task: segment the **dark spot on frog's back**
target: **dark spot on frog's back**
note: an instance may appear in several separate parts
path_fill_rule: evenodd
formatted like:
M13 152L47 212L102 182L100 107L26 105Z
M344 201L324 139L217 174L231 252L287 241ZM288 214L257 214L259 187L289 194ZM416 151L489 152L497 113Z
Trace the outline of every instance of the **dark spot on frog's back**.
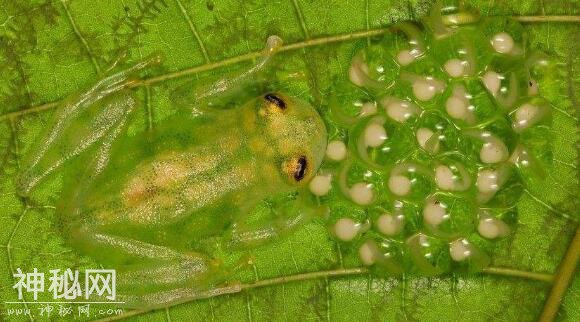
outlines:
M307 160L305 156L302 156L297 160L296 169L294 173L294 179L297 181L301 181L305 176L307 169L308 165Z
M264 99L273 104L279 108L283 110L286 108L286 104L280 97L275 94L271 93L267 93L269 94L264 95Z

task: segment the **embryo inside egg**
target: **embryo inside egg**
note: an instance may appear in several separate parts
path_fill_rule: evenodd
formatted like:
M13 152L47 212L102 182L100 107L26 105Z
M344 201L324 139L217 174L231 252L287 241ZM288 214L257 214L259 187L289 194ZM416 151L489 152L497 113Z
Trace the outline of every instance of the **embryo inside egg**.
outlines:
M529 79L531 65L520 30L498 18L484 18L468 26L457 25L431 34L431 28L408 22L393 26L394 33L360 46L345 77L339 81L342 87L337 96L338 108L362 101L356 115L346 120L330 113L331 135L322 168L324 173L314 178L310 188L313 194L324 199L330 195L350 202L351 207L366 214L366 227L348 217L352 211L330 205L333 235L342 242L352 243L361 262L368 266L390 265L388 271L393 272L393 266L426 274L440 273L456 268L480 269L489 263L486 253L493 251L495 241L510 235L516 206L528 177L542 167L530 153L537 150L528 138L539 126L550 127L549 106L541 97L542 78ZM389 74L388 81L374 71L369 70L369 66L388 66L381 75ZM335 193L329 194L334 181L337 187Z

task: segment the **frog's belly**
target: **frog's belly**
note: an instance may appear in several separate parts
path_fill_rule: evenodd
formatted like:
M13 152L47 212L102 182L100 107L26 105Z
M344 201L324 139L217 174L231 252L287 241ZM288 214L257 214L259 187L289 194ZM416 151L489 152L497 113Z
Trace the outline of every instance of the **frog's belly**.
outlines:
M211 147L178 152L173 151L141 163L133 170L114 197L108 196L92 208L91 215L98 223L107 224L122 222L133 224L168 224L208 207L218 206L222 203L227 203L238 192L248 190L257 182L255 164L252 159L247 153Z
M240 164L234 167L223 168L210 174L205 174L179 181L174 182L169 186L159 186L151 185L145 189L141 189L137 192L126 193L122 195L125 210L124 219L130 222L139 224L160 223L174 220L207 207L227 202L235 192L248 188L255 183L253 172L250 165Z

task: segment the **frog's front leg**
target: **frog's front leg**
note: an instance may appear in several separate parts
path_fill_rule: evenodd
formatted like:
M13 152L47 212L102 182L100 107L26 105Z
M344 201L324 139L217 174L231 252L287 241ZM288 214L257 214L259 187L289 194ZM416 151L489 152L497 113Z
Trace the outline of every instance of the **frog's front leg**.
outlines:
M309 198L305 196L306 192L300 192L296 200L278 205L275 205L271 210L271 216L257 223L248 224L246 221L248 212L244 212L234 220L230 229L226 235L226 243L229 247L238 248L245 248L258 246L280 238L295 230L315 218L323 218L328 215L328 208L323 206L315 205Z
M21 195L27 196L31 190L50 174L67 162L93 147L97 146L99 157L95 159L93 166L95 171L103 167L107 160L106 154L114 139L124 130L128 116L134 109L137 104L132 92L127 88L133 83L129 80L130 76L152 64L158 63L160 57L153 57L139 63L128 69L104 78L87 91L71 99L58 109L52 123L46 127L47 131L36 143L31 149L32 152L25 161L23 169L18 182L18 190Z
M280 37L275 35L268 37L266 42L266 46L254 65L250 68L239 74L229 75L205 86L197 86L187 83L176 90L172 93L173 100L178 104L192 109L192 115L210 114L219 108L223 108L226 102L235 101L235 94L239 93L239 90L244 89L249 84L253 84L252 80L255 80L256 74L263 70L271 60L273 56L281 47L283 42Z

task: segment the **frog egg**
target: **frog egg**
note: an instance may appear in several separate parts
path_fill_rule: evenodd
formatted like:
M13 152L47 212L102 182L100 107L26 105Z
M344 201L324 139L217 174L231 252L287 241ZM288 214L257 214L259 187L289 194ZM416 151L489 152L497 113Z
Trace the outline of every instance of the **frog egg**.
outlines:
M514 122L512 126L517 133L533 125L538 118L540 111L538 107L532 104L526 103L519 107L515 112L515 118Z
M384 143L387 138L387 134L385 128L381 124L373 123L367 126L364 133L364 138L365 144L369 147L374 147L372 148L378 147Z
M424 101L428 101L432 99L436 94L438 92L438 88L434 81L426 79L424 80L417 80L413 82L412 86L412 90L415 97L419 100Z
M394 194L400 196L404 196L408 195L411 189L411 183L410 179L405 176L401 175L394 175L389 178L388 185L390 191Z
M387 183L387 187L394 195L407 198L416 199L422 199L431 192L433 176L432 170L418 163L408 162L403 162L396 165L391 169Z
M494 206L498 206L500 204L507 206L511 206L516 202L523 191L520 175L516 172L514 172L515 168L512 164L507 162L500 164L493 169L483 169L479 170L476 186L478 190L477 200L481 204L491 201L498 192L499 194L493 202Z
M509 159L509 162L513 164L519 168L522 173L527 176L533 176L531 175L542 177L546 176L545 170L540 162L537 158L533 156L527 148L520 144L514 150L512 154Z
M487 71L482 77L482 81L484 85L491 95L496 96L499 92L501 85L501 81L504 77L501 75L493 71Z
M349 70L349 78L352 83L360 87L364 86L366 82L368 76L369 70L368 66L360 57L354 57L353 61Z
M380 252L375 242L371 240L369 240L362 244L359 249L358 253L360 258L364 265L369 266L373 265L380 256Z
M326 195L330 191L332 178L330 175L317 175L311 180L309 184L309 188L312 193L317 196L322 196Z
M410 64L415 60L415 56L408 50L401 50L397 55L396 59L398 63L402 66L406 66Z
M433 226L437 226L447 219L449 216L446 210L446 205L434 200L429 200L426 204L423 210L423 218L425 222L429 225Z
M449 116L455 119L462 120L466 120L469 116L470 111L469 110L469 101L463 97L455 96L455 95L449 97L446 102L446 110Z
M349 218L341 218L334 224L333 231L337 238L341 240L346 242L351 241L364 229L363 225Z
M435 169L435 181L438 187L443 190L448 191L464 191L470 188L472 182L471 177L469 173L466 169L461 163L454 162L449 165L438 165Z
M373 201L374 197L372 187L373 186L367 183L361 182L353 185L349 190L349 194L352 201L359 205L367 205Z
M397 99L390 97L386 97L381 100L381 104L383 105L386 110L387 115L396 122L403 123L413 116L419 114L420 110L417 106L407 101Z
M537 81L533 80L535 79L530 79L528 82L528 94L529 96L533 96L538 95L539 91L539 87Z
M465 239L459 239L450 243L450 252L451 258L455 261L459 262L463 261L471 256L473 251L471 246L469 242Z
M448 167L444 165L440 165L436 167L435 172L435 180L437 184L441 189L446 190L455 190L455 183L456 177L449 167Z
M376 223L378 230L383 234L390 237L395 236L400 233L404 226L404 215L398 215L396 216L386 213L379 216Z
M444 65L444 69L447 73L450 76L456 78L462 76L464 73L464 63L460 60L455 58L447 61Z
M480 158L482 162L487 163L498 163L504 161L508 158L509 154L508 150L504 143L500 140L492 137L490 140L484 143L480 151Z
M487 194L494 193L499 190L498 172L490 169L484 169L479 171L476 183L478 190L482 193Z
M377 106L376 102L365 102L361 107L359 116L362 117L364 117L376 114L377 112Z
M440 240L421 233L416 233L408 238L405 242L410 257L414 265L414 269L418 269L423 275L436 275L441 273L446 270L448 262L442 261L438 261L442 251L446 250Z
M481 219L478 225L478 231L481 236L488 239L494 239L498 237L499 235L499 227L494 223L490 221Z
M433 131L427 128L419 128L416 133L416 137L417 141L421 147L425 150L429 152L436 153L439 151L440 142L439 137L435 138L436 141L434 145L428 149L427 142L433 137L434 133Z
M499 219L491 217L484 217L479 220L478 228L478 233L483 237L487 239L495 239L499 237L504 237L508 235L510 230L509 226Z
M505 32L495 34L492 38L491 41L492 46L496 52L503 54L506 54L511 52L514 48L514 41L512 37L507 33Z
M381 273L391 275L399 275L403 274L404 270L401 264L402 260L402 251L400 246L398 243L383 239L373 240L375 239L368 239L358 247L358 254L362 263L366 266L378 265L378 268Z
M334 161L340 161L344 159L345 159L347 152L346 146L343 141L335 140L328 143L326 151L326 156L330 159Z

